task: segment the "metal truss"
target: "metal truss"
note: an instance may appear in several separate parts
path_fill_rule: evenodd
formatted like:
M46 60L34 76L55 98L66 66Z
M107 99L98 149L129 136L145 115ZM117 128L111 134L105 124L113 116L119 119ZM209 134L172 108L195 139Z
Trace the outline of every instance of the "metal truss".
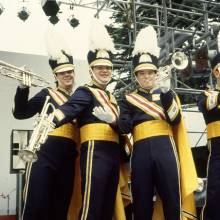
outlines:
M122 11L129 16L128 17L131 27L129 41L125 44L115 42L118 49L133 48L136 35L139 29L150 24L156 28L158 33L158 41L161 48L160 64L162 65L168 61L169 55L178 50L180 50L187 53L192 59L196 50L202 46L206 45L209 51L217 51L216 37L217 33L220 29L220 3L216 0L194 0L193 2L198 4L201 7L193 7L192 0L135 0L111 0L105 1L99 0L95 1L83 0L76 1L70 0L60 1L61 4L68 4L77 7L83 7L95 10L97 18L102 11ZM182 84L177 82L177 76L174 72L174 87L181 92L185 89L187 94L188 88ZM115 66L119 67L123 67L127 66L129 71L131 71L131 63L123 60L115 60ZM127 81L130 76L124 77L120 76L115 78L116 82L118 80L123 85L127 86L119 91L125 91L128 86ZM193 89L190 89L189 94L198 94L198 91L193 92ZM212 84L211 70L210 72L210 84ZM178 24L184 22L184 28ZM114 10L110 7L114 2ZM179 84L182 89L177 89ZM137 13L141 9L142 13ZM132 82L130 86L134 86Z

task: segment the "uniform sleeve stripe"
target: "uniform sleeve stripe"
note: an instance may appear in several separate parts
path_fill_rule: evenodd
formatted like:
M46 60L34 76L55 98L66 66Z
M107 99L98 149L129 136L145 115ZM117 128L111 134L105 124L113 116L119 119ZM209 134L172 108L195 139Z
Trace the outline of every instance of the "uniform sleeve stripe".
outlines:
M55 115L54 116L58 119L56 120L60 121L65 118L65 116L61 110L57 109L55 111Z
M207 109L210 110L211 110L217 106L217 103L218 93L214 92L216 93L212 93L211 95L208 95L207 100Z
M174 99L170 107L167 112L168 115L171 121L173 121L175 119L179 112L179 109L177 104L175 100Z

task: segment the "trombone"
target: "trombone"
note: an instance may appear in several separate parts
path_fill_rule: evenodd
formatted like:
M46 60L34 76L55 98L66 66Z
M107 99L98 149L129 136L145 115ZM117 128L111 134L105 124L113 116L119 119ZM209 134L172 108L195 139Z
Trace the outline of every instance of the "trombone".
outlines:
M37 156L36 152L40 149L41 145L44 144L47 138L49 132L53 130L55 128L55 124L53 122L54 117L55 113L55 106L51 103L49 103L50 96L47 96L44 105L40 114L38 114L36 119L35 120L34 125L34 129L30 139L29 145L25 148L19 151L19 157L25 162L34 162L37 160ZM47 111L48 113L49 108L52 108L52 113L48 114Z
M7 77L18 80L19 81L23 81L23 78L25 75L30 76L31 80L31 86L36 87L47 87L51 84L42 77L38 76L38 75L31 72L27 70L20 68L8 63L1 60L0 61L0 74Z

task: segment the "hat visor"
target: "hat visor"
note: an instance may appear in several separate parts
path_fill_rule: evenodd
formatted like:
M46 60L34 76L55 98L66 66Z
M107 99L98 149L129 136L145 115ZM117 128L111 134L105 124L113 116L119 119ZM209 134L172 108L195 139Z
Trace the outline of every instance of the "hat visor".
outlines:
M134 73L138 72L136 71L145 70L153 70L157 71L158 70L156 66L153 64L147 63L143 63L145 64L141 64L137 66L134 70Z
M53 70L53 73L56 74L62 72L71 71L69 70L74 70L74 65L72 64L67 64L59 66Z
M92 62L90 64L91 67L96 66L108 66L112 67L113 65L111 61L110 60L102 59L99 59L95 60Z

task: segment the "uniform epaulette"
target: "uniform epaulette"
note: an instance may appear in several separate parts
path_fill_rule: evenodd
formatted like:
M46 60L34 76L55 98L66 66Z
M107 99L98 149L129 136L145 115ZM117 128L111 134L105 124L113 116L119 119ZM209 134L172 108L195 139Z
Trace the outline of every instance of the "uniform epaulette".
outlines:
M80 88L84 89L89 90L89 89L91 86L87 84L85 84L80 86L76 89L80 89Z
M91 82L89 83L84 84L84 86L92 86L94 84Z
M172 89L170 89L172 93L174 96L178 96L176 92Z
M138 89L136 89L130 93L128 94L136 94L138 91Z

